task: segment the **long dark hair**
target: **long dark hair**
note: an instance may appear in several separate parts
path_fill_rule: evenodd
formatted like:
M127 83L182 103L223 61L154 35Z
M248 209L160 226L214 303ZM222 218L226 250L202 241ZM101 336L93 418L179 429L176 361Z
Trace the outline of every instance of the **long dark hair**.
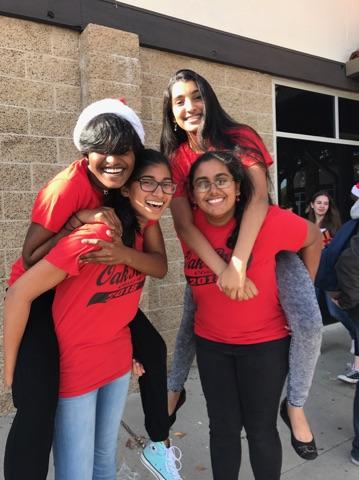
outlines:
M334 236L339 229L341 225L341 221L339 212L337 208L333 199L327 191L322 190L315 193L312 197L309 204L308 209L308 219L314 223L316 223L316 219L315 215L314 210L310 205L320 196L327 196L329 203L329 207L319 226L320 228L324 228L328 230L331 236Z
M116 154L120 155L132 150L136 157L144 148L144 147L138 135L129 121L113 113L104 113L96 116L85 126L81 133L79 141L82 155L87 155L91 152L106 154Z
M238 202L236 202L234 215L236 222L236 224L230 236L227 240L227 247L233 249L236 243L239 231L241 219L244 211L251 199L254 191L254 186L245 168L241 164L236 151L211 151L203 154L192 164L189 174L189 187L192 193L193 192L194 178L196 172L200 165L214 159L224 164L236 182L240 183L240 197Z
M239 148L246 152L252 152L258 155L262 156L254 144L252 149L247 143L246 147L241 147L238 135L234 138L230 130L236 128L243 126L251 130L257 135L255 131L249 126L236 122L222 107L213 89L206 79L194 71L187 69L181 69L172 76L164 93L163 108L163 118L161 138L160 143L161 150L169 159L180 145L180 144L187 141L187 136L186 131L179 127L174 131L174 119L172 107L172 89L174 84L179 81L187 82L192 81L196 83L204 104L204 118L203 123L197 132L197 139L201 148L205 151L211 146L218 150Z
M124 244L130 247L134 246L136 233L140 232L140 227L135 210L132 206L128 197L123 196L121 193L121 189L109 190L108 195L106 195L106 206L112 207L122 223L122 240ZM135 167L130 177L126 183L126 186L130 186L133 182L138 180L146 169L151 166L161 164L167 166L170 172L170 166L167 158L161 153L152 149L143 149L136 157Z

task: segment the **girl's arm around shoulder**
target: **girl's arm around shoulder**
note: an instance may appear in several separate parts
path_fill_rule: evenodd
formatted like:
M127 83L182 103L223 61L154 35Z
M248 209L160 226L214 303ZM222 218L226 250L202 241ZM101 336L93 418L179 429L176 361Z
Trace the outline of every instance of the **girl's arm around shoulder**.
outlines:
M322 236L320 231L318 227L313 223L307 220L306 220L308 228L306 237L303 245L301 251L302 260L306 267L313 282L318 269L322 248Z
M37 223L33 222L30 225L26 235L23 247L22 254L25 267L29 268L44 257L57 243L61 238L69 233L64 229L57 233L50 231Z
M101 263L113 265L125 264L145 274L158 278L163 278L167 272L167 260L162 232L158 223L154 223L146 227L143 232L143 252L133 248L129 247L124 244L121 237L118 233L108 230L106 235L110 236L112 241L106 241L102 238L90 238L82 239L83 244L96 246L99 250L89 252L81 255L81 262L88 263Z
M147 272L143 272L157 278L163 278L167 274L168 266L165 245L162 232L159 223L157 222L146 227L143 234L143 254L146 256L141 264L143 264L143 268L146 268Z
M252 249L268 210L268 194L266 169L262 164L256 163L249 167L245 167L254 187L253 196L244 211L240 226L239 234L236 243L230 262L225 270L219 277L218 282L222 289L230 298L239 300L252 298L251 289L247 290L246 279L246 275L247 265Z
M4 332L3 336L4 354L4 370L5 384L11 387L19 347L27 323L32 301L45 292L53 288L63 280L67 276L66 272L54 266L46 260L42 260L22 275L8 290L5 298L4 309Z
M158 222L152 223L145 227L143 231L143 251L124 246L124 252L123 263L147 275L157 278L163 278L167 273L167 259L164 240L160 226Z
M100 207L96 209L83 209L70 217L60 231L56 233L47 229L38 223L32 222L30 225L24 242L22 254L25 267L28 268L40 260L64 237L68 235L79 227L85 224L94 224L103 223L110 229L120 233L122 232L122 225L112 208L106 207Z

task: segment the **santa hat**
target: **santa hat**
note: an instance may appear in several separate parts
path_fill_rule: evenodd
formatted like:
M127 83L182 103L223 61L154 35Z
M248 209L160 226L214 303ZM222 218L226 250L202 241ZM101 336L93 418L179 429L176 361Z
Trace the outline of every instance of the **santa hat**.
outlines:
M359 198L359 183L357 183L352 187L351 192L352 194L358 198Z
M145 136L144 130L140 119L134 111L124 103L123 99L113 99L109 98L97 101L89 105L83 110L78 119L73 134L74 143L78 150L81 150L80 143L80 137L83 130L93 118L99 115L108 113L115 114L129 122L137 133L142 143L144 144Z

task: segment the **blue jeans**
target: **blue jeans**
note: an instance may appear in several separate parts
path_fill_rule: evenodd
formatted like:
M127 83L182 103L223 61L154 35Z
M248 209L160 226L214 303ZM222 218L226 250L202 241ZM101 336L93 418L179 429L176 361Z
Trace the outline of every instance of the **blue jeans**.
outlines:
M106 385L83 395L65 398L59 398L55 422L54 447L55 480L116 480L116 460L118 433L127 395L130 376L130 372Z
M354 321L350 317L346 311L338 307L331 299L328 293L325 291L325 298L329 314L334 318L342 323L343 325L348 331L351 337L354 341L354 345L355 355L359 357L359 348L358 339L356 331L356 327Z

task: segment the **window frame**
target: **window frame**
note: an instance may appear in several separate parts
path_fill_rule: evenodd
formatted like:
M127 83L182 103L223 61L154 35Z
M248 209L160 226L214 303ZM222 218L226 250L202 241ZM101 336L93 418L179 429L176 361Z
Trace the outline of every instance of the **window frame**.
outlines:
M278 183L277 138L285 138L317 142L321 142L344 145L359 146L359 141L342 139L339 138L339 97L352 100L359 101L359 94L338 90L328 88L317 85L281 79L277 78L272 78L273 124L273 150L275 159L273 175L274 181L274 192L276 201L278 201L278 191L279 187ZM276 86L282 86L304 90L310 92L334 96L334 137L315 136L306 134L293 133L285 132L277 130L276 107Z

